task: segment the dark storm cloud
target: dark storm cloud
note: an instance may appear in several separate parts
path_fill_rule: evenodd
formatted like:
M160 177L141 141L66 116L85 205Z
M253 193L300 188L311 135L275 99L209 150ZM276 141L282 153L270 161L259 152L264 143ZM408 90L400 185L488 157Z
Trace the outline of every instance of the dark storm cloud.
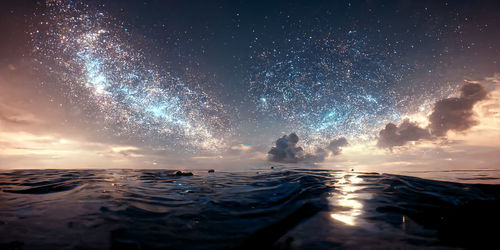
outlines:
M377 146L382 147L386 147L391 148L395 146L401 146L405 144L410 141L417 141L421 139L427 139L431 138L430 134L428 130L424 128L420 128L417 124L413 123L406 119L398 126L392 123L388 123L384 129L380 131Z
M429 117L430 124L429 127L433 135L440 136L444 136L449 130L460 131L466 130L473 126L478 124L478 121L474 119L473 106L479 101L484 100L487 96L487 92L485 88L478 84L468 83L461 88L461 93L460 97L452 98L447 98L436 102L433 112Z
M268 153L270 161L283 162L288 162L293 163L297 162L303 158L303 149L296 146L299 140L299 138L294 132L289 135L285 135L276 141L276 146L271 148L271 149Z
M347 139L344 137L343 137L336 139L332 140L328 146L325 148L327 149L333 153L335 155L339 155L341 152L341 148L347 146L348 144Z
M380 131L377 146L382 147L391 148L395 146L401 146L410 141L417 141L423 139L434 139L438 137L445 136L447 132L451 130L458 131L464 131L479 123L474 118L473 106L478 102L485 99L488 93L484 87L478 84L468 83L460 89L461 94L460 97L448 98L437 101L434 106L433 111L429 117L430 125L426 128L422 128L406 119L398 126L392 123L388 123L384 129Z
M297 163L301 161L310 162L323 162L330 152L336 155L340 154L341 150L341 147L348 145L347 141L344 137L331 141L330 144L324 149L318 147L313 154L304 154L302 147L298 147L297 145L299 138L294 132L289 135L285 135L276 141L276 146L271 148L272 149L268 152L269 160L277 162Z

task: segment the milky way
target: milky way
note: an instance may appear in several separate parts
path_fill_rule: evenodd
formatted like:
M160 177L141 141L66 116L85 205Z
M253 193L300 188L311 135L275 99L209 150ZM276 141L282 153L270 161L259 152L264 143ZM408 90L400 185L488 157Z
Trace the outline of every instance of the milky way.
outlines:
M387 122L398 122L417 113L428 113L435 100L452 95L460 84L443 80L450 76L434 72L454 64L456 60L447 54L452 50L463 51L461 17L453 13L450 23L435 29L442 22L425 8L415 14L403 29L391 28L390 22L368 9L374 22L363 26L344 20L334 27L330 21L303 22L300 16L294 19L280 10L271 22L265 15L264 24L260 26L251 18L250 29L243 30L238 11L232 19L235 31L223 30L222 34L214 35L217 30L201 24L198 30L192 26L181 32L183 36L173 37L170 46L189 47L189 54L177 53L180 58L170 60L158 52L156 56L167 62L153 63L150 59L154 50L161 46L147 36L157 31L152 28L142 34L140 29L129 30L127 24L105 11L104 5L67 1L49 1L37 14L40 21L31 32L36 58L46 71L63 84L59 91L86 112L82 117L104 121L104 129L111 129L116 136L151 141L156 144L195 151L204 150L215 151L226 148L235 141L251 139L234 136L250 131L261 132L258 136L268 137L266 124L285 133L296 132L305 144L324 145L334 138L347 137L350 142L373 140ZM227 33L240 45L248 34L256 36L245 42L246 50L235 47L239 53L227 59L231 52L214 49L217 58L223 57L222 64L238 60L241 64L231 66L244 74L236 76L242 83L225 83L217 86L210 80L202 79L201 74L216 75L209 69L193 69L184 75L169 71L168 64L177 64L183 67L182 59L199 62L213 43L221 42L225 47L229 42L214 37L227 37ZM271 31L256 32L255 25L264 30L278 19L280 24ZM450 34L459 36L460 44L452 46L442 46L441 42L446 39L455 43L456 38ZM160 41L170 40L169 34L158 36ZM429 20L425 27L420 26L419 20ZM178 39L184 36L189 37L187 42ZM197 31L200 36L196 38L191 32ZM335 19L326 11L327 19ZM384 4L379 11L385 12ZM197 54L197 43L201 52ZM394 33L385 34L389 29Z
M199 82L192 83L190 78L177 77L149 62L143 52L132 47L132 37L125 25L105 13L83 3L66 3L62 1L49 1L42 15L40 25L31 33L35 45L34 49L40 63L45 64L51 73L68 86L70 90L65 94L79 105L98 113L104 114L106 125L119 135L137 137L152 137L158 139L162 145L172 146L179 145L191 150L217 150L226 147L224 138L231 133L228 116L223 106L218 101L204 93L199 87Z

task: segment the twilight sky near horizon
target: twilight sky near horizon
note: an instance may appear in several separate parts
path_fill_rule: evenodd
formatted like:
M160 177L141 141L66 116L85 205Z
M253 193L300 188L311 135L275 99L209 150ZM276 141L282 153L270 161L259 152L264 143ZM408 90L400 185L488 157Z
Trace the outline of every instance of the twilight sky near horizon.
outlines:
M323 165L372 166L376 169L437 167L446 168L495 168L499 163L496 154L500 149L500 96L498 92L500 48L500 3L495 1L243 1L57 1L1 2L0 26L5 34L0 42L0 168L183 167L230 165L241 160L260 164L278 137L295 131L300 138L299 143L307 153L316 154L316 148L326 148L332 140L343 137L349 142L340 155L328 154ZM473 127L458 131L451 130L438 138L417 139L390 149L377 147L379 132L389 123L400 124L406 119L426 130L435 102L460 95L460 87L470 83L481 84L488 93L487 97L473 104L471 120L477 121Z

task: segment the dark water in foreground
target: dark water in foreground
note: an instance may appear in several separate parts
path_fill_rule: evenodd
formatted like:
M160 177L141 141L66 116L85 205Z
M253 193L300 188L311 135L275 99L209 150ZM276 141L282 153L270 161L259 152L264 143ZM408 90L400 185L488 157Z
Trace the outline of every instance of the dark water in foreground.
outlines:
M273 169L257 172L218 172L194 171L194 176L176 176L169 170L49 170L5 171L0 173L0 249L148 249L215 249L236 248L259 249L329 249L337 247L347 249L493 248L497 248L500 234L500 185L458 184L402 176L314 169L287 169L277 166Z

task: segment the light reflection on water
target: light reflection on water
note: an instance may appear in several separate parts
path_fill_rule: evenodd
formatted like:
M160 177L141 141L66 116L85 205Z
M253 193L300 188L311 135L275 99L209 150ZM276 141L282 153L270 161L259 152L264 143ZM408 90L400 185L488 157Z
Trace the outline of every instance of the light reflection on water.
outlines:
M363 212L363 203L359 199L366 198L367 194L360 194L356 193L362 188L363 179L358 177L359 174L355 173L346 173L337 173L339 180L335 185L336 193L330 196L330 203L337 211L331 213L330 215L332 219L339 221L347 225L354 226L358 223L358 218Z

